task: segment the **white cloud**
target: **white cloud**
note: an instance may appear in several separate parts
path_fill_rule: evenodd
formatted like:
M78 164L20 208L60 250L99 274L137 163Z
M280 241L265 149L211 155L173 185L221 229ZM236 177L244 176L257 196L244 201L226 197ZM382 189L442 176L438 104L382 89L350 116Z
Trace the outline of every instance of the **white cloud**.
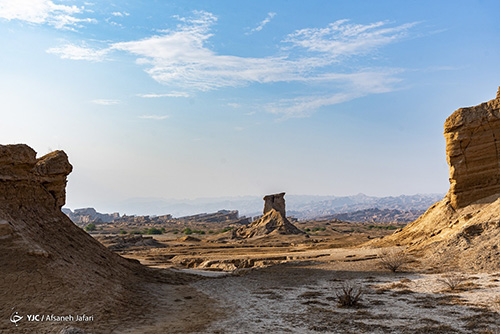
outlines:
M337 62L340 56L358 54L377 48L401 38L413 24L408 24L390 28L385 27L386 23L380 22L367 25L357 25L349 24L345 21L338 21L323 29L303 29L287 36L284 42L291 43L293 47L300 46L308 52L304 56L288 56L255 58L224 55L218 55L206 46L207 41L212 35L209 29L218 20L212 13L202 12L195 12L195 16L190 18L177 18L183 23L175 30L161 31L165 34L157 35L140 40L111 44L111 49L125 51L138 56L137 63L147 66L146 72L155 80L163 84L172 84L206 91L228 86L240 86L250 83L259 83L325 80L325 76L319 77L315 74L320 69L324 69ZM308 42L308 38L312 39L318 46ZM316 55L309 54L312 50Z
M137 63L146 67L145 71L157 82L182 89L207 91L224 87L236 87L254 83L298 82L317 85L326 93L320 96L285 99L267 106L268 111L290 117L304 117L320 107L340 103L362 96L394 90L398 72L393 69L377 70L370 69L358 70L353 73L339 73L334 67L341 63L345 71L350 57L364 55L403 38L416 23L411 23L395 26L385 22L378 22L366 25L352 24L345 20L336 21L323 28L310 28L298 30L288 35L282 42L288 44L280 56L258 57L246 57L218 54L210 48L208 41L212 35L211 29L218 19L211 13L197 10L191 18L175 17L181 22L175 29L159 31L159 34L139 40L114 43L103 49L92 49L85 45L79 46L69 44L62 47L49 49L48 52L56 54L63 58L103 61L110 52L123 51L137 56ZM162 94L140 94L145 98L174 97L186 97L190 95L181 91ZM268 20L273 17L275 13L269 13Z
M312 58L305 60L294 61L281 57L254 58L222 55L217 54L205 46L205 42L211 37L210 28L218 19L210 13L204 12L196 12L196 16L192 18L179 18L184 24L174 31L167 31L162 35L158 35L136 41L116 43L111 45L111 49L129 52L138 56L137 63L149 66L146 71L153 79L163 84L176 84L183 87L192 88L204 91L229 86L239 86L252 82L258 83L291 81L304 79L301 72L315 66L319 63L325 64L323 60Z
M167 115L142 115L138 117L142 119L160 120L163 120L169 118L169 116Z
M173 91L169 93L159 94L153 94L155 93L149 94L138 94L137 96L144 98L153 98L172 97L183 97L187 98L190 97L190 94L186 92L177 91Z
M121 17L127 16L131 15L127 12L112 12L111 14L112 16Z
M395 90L394 85L402 80L393 76L402 70L389 69L376 71L367 71L349 74L336 74L326 75L323 79L335 83L343 88L341 92L327 94L316 96L308 96L291 99L283 99L277 102L268 104L265 109L269 112L282 115L285 118L296 118L307 117L320 108L350 101L354 99L373 94L386 93Z
M276 15L277 14L273 12L269 12L266 18L262 21L259 24L256 28L251 29L251 30L247 35L257 31L257 32L262 30L266 24L267 25Z
M78 18L74 15L80 14L84 11L84 7L78 7L74 5L70 6L57 4L49 0L2 0L0 3L0 17L9 20L18 20L36 24L48 24L60 29L74 29L74 27L79 27L81 23L97 22L93 19L89 18Z
M45 51L48 53L58 55L61 59L83 60L99 62L107 59L107 54L109 53L109 49L95 49L88 47L84 44L80 45L71 44L68 44L58 47L51 48Z
M236 109L241 107L241 104L237 103L227 103L228 106Z
M298 30L287 36L284 41L292 44L292 47L300 47L312 52L318 52L330 57L334 57L356 55L362 54L383 46L406 36L408 30L418 23L409 23L394 27L386 27L388 22L378 22L366 25L356 24L349 24L347 20L339 20L329 24L326 28L310 28Z
M96 104L103 105L116 105L121 103L122 102L118 100L108 99L95 99L97 100L92 100L91 102Z

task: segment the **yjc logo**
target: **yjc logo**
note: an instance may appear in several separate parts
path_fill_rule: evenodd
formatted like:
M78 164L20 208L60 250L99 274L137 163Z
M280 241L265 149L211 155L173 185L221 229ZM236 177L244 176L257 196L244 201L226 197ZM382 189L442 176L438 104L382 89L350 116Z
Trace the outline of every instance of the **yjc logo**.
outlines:
M17 326L18 326L18 322L23 319L23 316L18 315L18 312L17 311L13 313L10 318L10 321L16 325Z

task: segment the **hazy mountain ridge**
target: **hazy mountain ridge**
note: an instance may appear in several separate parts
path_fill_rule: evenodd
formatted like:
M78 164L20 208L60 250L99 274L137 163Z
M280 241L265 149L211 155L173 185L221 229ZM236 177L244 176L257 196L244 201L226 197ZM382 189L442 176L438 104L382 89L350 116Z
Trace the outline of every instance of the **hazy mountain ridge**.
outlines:
M310 219L335 214L352 212L374 208L404 211L417 210L424 210L443 198L444 194L425 194L378 197L358 194L353 196L322 196L300 195L286 195L286 200L289 216L294 216L300 219ZM216 212L223 209L228 210L238 210L240 214L250 217L262 214L262 198L258 196L243 196L239 197L204 198L179 200L153 198L141 198L131 199L111 205L113 212L119 211L121 213L140 215L161 215L170 214L175 217L211 212Z

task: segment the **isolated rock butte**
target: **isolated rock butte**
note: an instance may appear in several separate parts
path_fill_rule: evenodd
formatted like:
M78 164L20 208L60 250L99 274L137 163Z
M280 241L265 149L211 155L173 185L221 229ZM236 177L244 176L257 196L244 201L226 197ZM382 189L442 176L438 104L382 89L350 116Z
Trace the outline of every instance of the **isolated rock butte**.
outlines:
M500 271L500 160L499 156L500 136L500 88L495 99L477 106L458 109L446 121L444 126L447 145L447 157L450 168L450 188L443 200L432 205L422 216L402 229L387 237L368 243L376 246L407 245L410 250L419 251L425 255L424 259L437 268L445 268L480 271Z
M462 208L473 202L500 192L500 87L495 99L474 107L461 108L454 112L446 121L444 127L444 135L446 139L446 148L447 160L450 167L450 188L447 196L453 209Z
M36 152L28 146L20 145L0 145L0 261L1 265L0 288L0 299L5 307L0 312L0 332L10 332L14 327L8 320L14 308L20 314L80 314L95 315L99 320L90 324L81 324L85 328L91 328L93 332L102 332L99 328L130 314L131 320L149 306L140 296L144 293L141 287L152 275L151 271L140 265L111 252L74 224L60 209L65 201L65 188L67 176L73 169L64 151L55 151L36 160ZM20 333L56 333L64 324L25 322L18 328Z
M285 199L284 198L285 192L277 194L267 195L262 199L265 201L264 207L263 214L264 215L273 209L277 211L284 217L286 217L285 203Z
M265 202L263 216L259 219L246 226L245 226L233 231L233 238L245 239L273 234L288 235L304 235L306 234L287 220L285 213L285 202L284 198L285 192L277 194L268 195L263 198Z

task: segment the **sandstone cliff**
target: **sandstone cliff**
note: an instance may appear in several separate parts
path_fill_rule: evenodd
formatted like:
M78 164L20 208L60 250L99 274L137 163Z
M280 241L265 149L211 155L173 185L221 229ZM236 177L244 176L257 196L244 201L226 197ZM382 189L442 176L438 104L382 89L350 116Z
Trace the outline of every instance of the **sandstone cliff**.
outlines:
M446 151L448 163L450 167L450 188L447 195L453 208L462 208L475 201L500 192L500 88L495 99L474 107L457 109L446 121L444 127L444 135L446 139Z
M410 250L421 251L427 256L424 258L438 267L448 266L454 268L490 271L500 270L500 108L500 88L495 99L474 107L457 109L445 122L444 131L447 158L450 168L450 188L444 199L430 207L423 215L400 231L381 240L371 243L380 246L397 244L410 246Z
M72 169L65 152L57 151L37 159L35 151L26 145L0 145L0 298L2 305L0 312L0 332L39 333L56 333L65 323L26 322L26 314L46 314L67 315L86 314L95 316L95 322L78 323L78 327L89 329L94 333L104 332L120 324L119 319L129 315L131 319L149 305L140 298L144 282L154 275L140 265L125 259L111 252L75 225L59 210L65 201L66 178ZM14 311L24 316L18 328L8 320Z

